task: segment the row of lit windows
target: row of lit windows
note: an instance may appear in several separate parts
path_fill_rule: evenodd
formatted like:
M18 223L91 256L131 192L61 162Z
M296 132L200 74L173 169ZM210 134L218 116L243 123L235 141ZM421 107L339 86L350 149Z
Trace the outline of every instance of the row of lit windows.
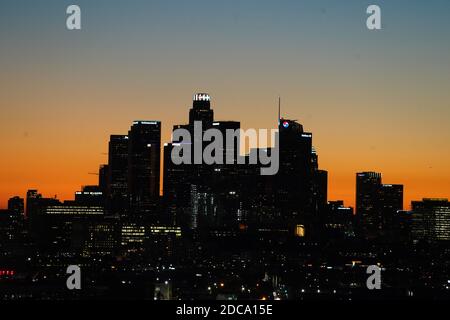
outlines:
M51 215L100 215L104 213L103 207L98 206L50 206L46 208L46 214Z

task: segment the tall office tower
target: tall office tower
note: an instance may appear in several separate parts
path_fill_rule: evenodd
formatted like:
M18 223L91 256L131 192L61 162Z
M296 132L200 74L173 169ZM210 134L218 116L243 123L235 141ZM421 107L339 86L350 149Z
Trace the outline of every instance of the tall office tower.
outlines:
M17 196L10 198L8 201L8 209L9 213L17 215L24 215L24 199L18 196Z
M208 193L206 186L210 183L210 179L212 170L212 166L204 164L194 164L194 145L201 144L202 154L205 146L201 138L194 135L194 126L195 122L201 122L202 128L202 134L212 127L213 119L213 111L211 108L211 99L209 95L205 93L199 93L194 95L193 100L193 104L189 111L189 123L182 125L175 125L172 130L183 129L188 130L191 136L191 164L184 164L176 165L172 162L171 153L174 147L186 142L175 140L170 144L166 144L164 148L164 178L163 187L164 199L172 217L175 223L187 229L196 229L199 225L197 217L199 211L195 197L198 195L197 191L201 189L201 194ZM205 212L201 210L201 215Z
M240 150L240 135L236 133L230 141L226 141L227 133L235 132L239 133L240 126L240 122L234 121L214 121L211 127L221 132L224 139L223 143L222 156L221 156L223 164L215 164L210 172L211 176L209 183L208 182L210 194L203 195L208 199L209 203L206 207L206 211L209 216L203 218L200 222L212 227L229 228L237 227L242 220L242 202L248 200L243 197L243 186L237 162ZM233 160L227 163L227 157Z
M251 148L246 156L245 165L238 165L238 172L240 188L240 207L242 203L242 208L239 208L240 221L242 221L240 227L261 228L267 230L283 230L287 231L285 222L281 214L280 206L277 202L279 189L276 183L277 175L261 175L261 169L263 166L260 160L255 164L249 164L251 159L259 159L259 154L266 154L271 157L276 157L272 153L275 148Z
M36 190L28 190L26 197L26 218L28 222L29 227L31 236L35 239L37 239L40 230L39 215L39 202L41 198L42 200L42 195Z
M431 242L440 241L446 241L450 240L450 202L446 199L435 199L425 198L421 201L412 201L412 236L414 240L426 240Z
M174 127L181 127L190 131L192 147L193 146L201 145L202 154L206 146L206 144L199 135L196 135L194 131L195 123L201 122L202 130L202 137L206 130L211 129L214 118L214 113L211 107L211 97L206 93L196 93L193 98L192 108L189 111L189 125L175 126ZM191 178L195 180L200 179L200 182L194 181L195 184L201 183L211 171L211 166L201 163L203 164L196 164L190 168L192 176ZM194 151L197 149L193 148L191 149L192 163L195 163Z
M383 184L379 191L379 208L381 215L382 234L392 240L396 240L395 230L396 228L395 224L396 220L397 212L403 210L403 185L397 184Z
M171 153L174 147L172 143L166 143L164 146L163 183L163 196L168 215L167 215L170 220L171 226L176 224L185 227L190 225L189 211L190 205L190 183L192 183L190 173L191 166L187 164L182 164L176 165L172 162Z
M189 125L193 125L194 121L202 121L204 126L208 127L212 124L214 117L213 111L210 107L210 100L211 100L209 95L205 93L199 93L194 95L193 101L193 105L189 112Z
M313 200L314 210L317 214L321 214L326 210L328 199L328 172L325 170L314 170L313 173Z
M125 216L128 208L128 145L129 139L127 135L111 135L109 143L108 163L109 169L108 173L109 187L107 191L107 208L108 214L121 216Z
M53 198L43 198L41 194L39 194L37 190L27 190L26 207L26 217L29 222L30 233L33 238L38 244L42 244L45 237L45 222L43 218L46 207L50 205L57 205L61 203L58 200Z
M312 146L312 152L311 156L313 175L313 207L314 211L317 215L326 213L327 209L328 199L328 172L325 170L320 170L319 168L318 155L316 149Z
M277 204L281 210L283 219L291 226L300 223L305 226L306 234L311 231L313 208L313 177L312 140L312 133L305 132L302 125L295 121L281 118L279 122L279 158L280 162L278 174L276 175L277 183Z
M99 166L98 181L98 185L103 194L107 194L109 187L109 178L108 174L109 170L109 165L107 164L103 164Z
M161 130L161 123L158 121L135 121L128 134L129 139L128 150L128 186L131 209L135 213L142 213L147 212L152 204L155 204L159 197L160 189L160 164Z
M361 172L356 174L356 210L359 233L364 237L369 238L374 238L380 235L382 224L381 214L379 208L379 194L381 187L381 173L371 172Z
M26 202L26 218L30 220L30 224L33 219L33 215L36 211L38 206L38 202L42 197L41 193L40 195L37 190L29 190L27 191Z
M194 158L192 145L192 141L188 143L191 151L190 163L174 164L172 160L172 150L177 147L186 142L175 140L173 142L164 145L163 188L163 196L169 216L171 220L171 224L180 226L184 229L193 229L192 220L193 211L191 197L191 185L195 185L200 176L206 177L208 174L201 174L202 170L207 170L201 165L193 165ZM193 126L188 125L175 125L172 130L184 129L189 131L193 140Z
M190 108L189 113L189 123L181 125L175 125L172 130L181 129L185 129L189 131L191 135L191 145L202 145L201 149L203 153L206 144L202 141L202 137L205 131L211 128L214 118L214 113L211 107L211 97L206 93L196 93L193 98L192 108ZM197 164L191 167L192 173L194 178L200 176L204 175L210 168L210 166L206 166L201 164ZM201 122L202 132L202 136L195 135L194 131L194 127L196 122ZM191 163L194 163L194 149L193 147L191 150ZM182 142L180 141L172 141L175 143Z

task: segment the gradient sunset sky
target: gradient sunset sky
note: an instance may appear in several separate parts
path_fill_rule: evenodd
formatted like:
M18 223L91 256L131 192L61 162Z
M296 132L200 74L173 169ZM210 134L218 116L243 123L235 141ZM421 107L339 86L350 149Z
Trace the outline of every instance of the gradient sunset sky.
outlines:
M239 120L243 128L275 128L278 96L282 96L282 116L300 121L307 130L313 132L313 142L319 154L320 167L329 171L329 199L345 199L347 205L354 205L356 171L382 171L384 183L401 183L405 185L405 207L409 208L410 200L425 197L450 197L450 1L442 0L417 1L299 0L284 1L246 0L193 0L187 1L93 0L0 0L0 208L5 207L8 198L15 195L24 197L27 189L37 188L45 196L71 199L81 185L96 184L98 165L106 162L109 135L127 133L132 121L138 119L161 120L163 125L163 142L169 142L172 125L187 122L193 92L209 92L217 120ZM68 4L78 4L82 11L82 31L67 31L65 23ZM382 10L382 31L369 31L366 27L366 8L371 4L379 4Z

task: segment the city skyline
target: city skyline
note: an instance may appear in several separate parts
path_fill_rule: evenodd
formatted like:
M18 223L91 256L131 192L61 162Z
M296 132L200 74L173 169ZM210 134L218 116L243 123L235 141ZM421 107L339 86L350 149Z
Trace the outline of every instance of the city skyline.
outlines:
M84 186L92 185L98 183L98 175L94 169L93 172L87 174L94 176L94 179L85 179L90 182L83 183L77 186L73 189L63 193L59 192L50 192L41 191L47 189L44 184L41 186L37 185L29 186L22 193L12 194L8 194L0 196L0 208L3 209L7 207L7 203L10 198L14 196L19 196L24 197L27 191L27 190L34 189L39 190L44 196L57 198L63 200L68 200L73 199L74 192L80 189ZM329 200L344 200L346 205L356 208L355 198L356 200L356 180L355 182L351 194L342 196L341 198L333 197L333 195L342 193L333 189L328 186ZM439 193L420 195L416 198L410 197L411 198L404 197L403 206L405 210L410 210L412 201L419 201L425 198L448 198L447 194L440 194ZM163 160L162 162L163 155L164 143L171 143L170 134L168 140L164 140L164 136L161 137L161 160L160 187L161 194L163 189ZM369 168L352 173L354 181L354 176L361 172L379 172L385 180L390 180L383 172ZM395 181L394 184L400 184L405 185L401 180L399 181ZM136 124L144 120L134 120L132 124ZM124 133L115 133L110 136L119 135ZM314 145L315 148L320 150L320 146ZM147 117L153 121L158 121L151 117ZM333 177L333 172L329 172L329 176ZM103 163L99 163L97 169L103 164ZM322 156L319 161L322 165ZM239 121L239 119L227 119L230 120L235 120ZM281 113L281 117L283 118L283 113ZM171 127L176 124L170 124ZM106 153L106 158L107 158L108 153ZM405 188L407 191L407 184ZM104 163L108 162L107 159Z
M204 318L226 315L282 316L298 314L298 306L321 312L320 306L329 302L349 314L361 302L368 309L393 303L411 311L427 300L437 305L450 299L450 200L450 1L446 0L279 0L112 0L0 0L0 301L8 303L39 301L132 302L165 316L198 316ZM140 308L120 308L128 315Z
M329 172L329 199L345 199L346 205L355 206L355 172L372 171L381 172L385 181L404 184L404 208L409 208L411 201L429 197L448 197L450 193L450 150L446 147L450 138L450 130L446 123L450 116L449 42L445 40L449 29L448 2L438 0L420 3L378 1L383 11L383 31L370 33L365 26L367 2L349 1L344 4L328 1L284 1L280 6L269 2L223 3L193 2L188 5L180 2L117 1L112 7L108 1L77 1L83 11L83 30L71 33L64 28L66 3L47 0L44 5L31 9L26 1L3 1L0 13L0 36L3 41L0 82L0 143L3 152L0 158L0 208L6 207L7 199L15 195L24 196L27 189L38 188L44 195L68 199L82 186L96 183L98 164L106 162L107 142L110 133L125 133L135 119L159 119L162 123L162 143L170 141L171 125L184 121L185 109L193 92L204 91L211 93L217 117L224 120L239 120L243 128L275 128L277 96L282 96L283 115L298 120L315 134L315 146L321 156L319 164ZM200 10L203 19L194 19Z
M314 135L298 121L278 116L277 144L274 148L253 148L248 156L237 157L238 143L210 147L226 135L235 143L247 133L228 134L240 128L240 122L217 120L208 94L195 94L185 123L173 125L173 142L164 145L164 154L161 158L161 122L154 120L134 121L126 135L110 135L108 163L100 165L98 184L86 186L75 193L75 199L62 201L44 196L37 190L28 190L26 198L14 197L8 200L8 210L0 210L0 249L8 267L0 270L1 294L5 300L54 298L67 299L109 299L114 298L163 300L194 299L262 300L323 299L390 299L445 298L449 296L448 241L450 237L450 204L447 199L425 199L413 202L411 211L403 209L403 185L387 183L379 172L360 172L356 174L356 208L347 207L342 200L328 201L328 172L320 166L320 153L313 147ZM266 175L259 169L266 167L266 158L276 159L278 172ZM159 197L159 162L163 162L164 197ZM79 275L70 276L65 286L61 278L73 268ZM214 133L214 143L201 136ZM219 161L207 164L208 155ZM204 160L192 162L202 152Z
M52 192L48 193L42 192L42 190L46 190L45 186L33 186L35 185L29 187L23 192L19 194L15 194L3 195L0 199L0 208L6 208L7 200L12 197L18 195L23 197L27 190L32 189L38 189L46 196L52 197ZM61 199L66 200L72 199L75 191L86 185L90 185L94 184L98 182L98 177L94 174L95 170L89 174L95 176L94 181L91 179L85 179L89 181L89 183L82 183L72 190L68 191L67 196L60 196L59 192L55 191L54 195ZM424 198L443 198L447 197L444 193L439 196L436 193L431 196L427 195L420 196L419 198L405 198L403 205L405 209L409 209L412 201L416 201L420 200ZM340 199L344 200L346 204L355 208L356 206L355 202L356 196L356 182L351 195L344 196ZM337 200L339 199L332 196L334 194L339 194L339 191L333 190L329 188L328 192L331 196L330 200ZM170 135L168 140L164 141L164 137L161 138L161 157L163 157L162 153L164 143L168 143L171 142ZM366 171L372 171L380 172L386 180L386 177L384 173L379 171L368 168L367 170L355 171L353 176L359 172ZM136 124L140 120L134 120L131 124ZM402 181L396 181L395 184L403 184ZM162 174L161 172L160 182L163 183ZM319 147L315 144L314 146L320 150L320 145ZM330 175L333 176L333 172L329 172ZM4 200L4 205L2 206L2 200ZM154 120L153 118L149 117L147 118L150 119ZM231 120L240 120L238 119L228 119ZM170 124L168 126L172 126L175 124ZM162 191L162 185L159 189ZM101 162L98 166L102 165ZM322 163L322 156L321 161ZM162 163L161 166L162 169Z

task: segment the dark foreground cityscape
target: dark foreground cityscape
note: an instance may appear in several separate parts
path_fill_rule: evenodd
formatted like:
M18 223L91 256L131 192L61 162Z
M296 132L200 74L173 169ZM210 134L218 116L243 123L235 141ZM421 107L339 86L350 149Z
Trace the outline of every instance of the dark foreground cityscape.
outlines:
M411 211L403 209L403 184L385 184L378 172L356 172L356 208L348 207L340 200L328 199L327 171L319 169L319 158L312 144L312 136L299 122L279 117L279 169L276 175L261 175L259 164L173 164L170 153L181 140L161 145L161 123L157 121L135 121L127 134L110 136L108 163L100 166L98 185L86 186L75 193L75 199L63 202L55 198L45 198L36 190L28 190L26 198L12 197L8 203L8 210L0 210L0 300L94 299L205 300L316 300L450 299L450 204L447 199L426 199L411 202ZM195 121L201 121L204 129L214 128L224 133L228 129L240 129L240 123L235 121L215 121L208 94L196 94L189 115L189 124L173 126L193 133ZM370 290L367 286L367 266L376 265L381 269L381 289ZM81 289L70 290L67 286L67 267L77 265L81 271ZM238 146L233 150L224 150L236 156L239 150ZM247 158L257 154L257 150L250 150Z

